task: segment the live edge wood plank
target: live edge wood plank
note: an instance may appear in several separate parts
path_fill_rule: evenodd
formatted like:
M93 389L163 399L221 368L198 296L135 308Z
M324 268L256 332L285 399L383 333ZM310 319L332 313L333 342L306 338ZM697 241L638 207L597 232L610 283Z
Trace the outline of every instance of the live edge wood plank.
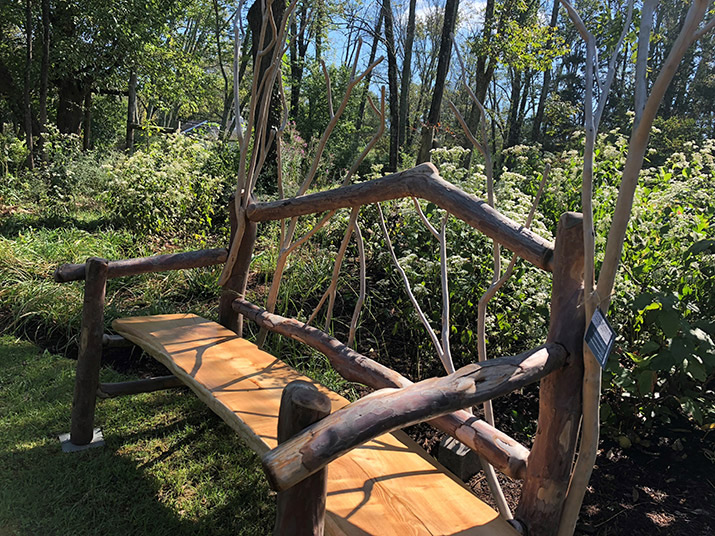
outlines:
M325 535L392 536L451 534L489 536L514 536L518 533L493 510L484 504L402 432L393 432L379 437L355 449L328 466ZM283 387L294 380L304 380L312 383L331 399L333 413L348 404L346 400L306 377L217 324L193 315L158 315L160 316L116 320L113 329L138 344L163 363L234 429L238 431L258 454L277 446L278 408Z

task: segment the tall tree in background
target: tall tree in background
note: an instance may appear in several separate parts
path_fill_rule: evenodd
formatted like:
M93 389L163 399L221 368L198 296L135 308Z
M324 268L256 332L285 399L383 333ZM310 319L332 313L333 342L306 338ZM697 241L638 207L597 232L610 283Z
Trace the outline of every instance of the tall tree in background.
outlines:
M222 50L222 42L221 37L224 31L226 22L224 17L222 17L219 9L218 0L213 0L213 4L215 20L215 33L218 61L223 80L223 110L221 116L221 125L220 132L225 132L226 127L228 120L233 99L233 92L230 86L229 79L224 66Z
M426 111L429 94L435 80L441 32L444 22L444 11L433 4L416 20L414 48L414 72L420 81L415 104L410 107L411 113L407 122L411 125L417 125L426 120ZM411 147L416 130L416 128L411 128L407 133L405 143L407 147Z
M264 16L263 7L263 0L256 0L249 10L247 18L250 26L253 42L252 55L254 63L253 76L261 80L265 77L265 72L270 66L273 48L278 45L271 36L270 25L266 30L262 43L261 30ZM277 186L277 165L278 159L276 154L279 141L273 139L266 148L266 161L259 179L259 183L271 190ZM282 118L282 102L279 82L280 78L280 73L271 93L266 126L269 132L273 131L278 135ZM271 14L275 28L280 27L285 8L285 0L274 0L271 4ZM267 53L260 58L257 54L265 49ZM262 103L258 100L257 109L261 109Z
M392 8L390 0L382 0L383 20L384 18L387 56L388 60L388 92L390 127L390 139L388 171L397 171L399 144L400 117L399 108L399 95L397 75L397 62L395 46L393 16Z
M309 4L307 0L303 0L297 3L295 16L291 18L289 31L290 39L289 47L291 80L290 81L290 117L294 122L298 119L300 99L300 90L305 64L305 59L309 41L308 35L309 17Z
M362 128L367 101L370 91L370 83L372 79L373 70L366 75L361 97L356 124L356 132L359 134ZM379 9L376 27L373 34L373 39L367 64L370 65L375 61L378 45L380 41L381 30L383 18L383 13L382 9ZM354 146L353 153L357 148L358 140L356 135L354 139Z
M39 118L41 133L39 140L38 147L43 159L45 159L44 142L44 134L47 129L47 110L48 88L49 69L50 57L50 4L49 0L42 0L42 27L43 31L41 69L40 74Z
M542 86L536 111L534 117L532 127L532 132L531 136L533 141L541 142L542 138L542 132L541 128L545 110L547 98L551 90L552 65L549 65L544 72ZM550 27L552 32L556 30L558 21L558 16L560 3L559 0L553 1L550 23ZM551 37L547 46L551 45Z
M416 0L410 0L404 50L404 56L401 77L401 81L399 111L399 130L398 147L404 147L406 142L408 125L409 97L412 82L412 72L411 68L412 58L412 50L415 32L416 6Z
M430 158L430 152L433 143L435 131L440 119L441 104L444 92L446 79L450 61L459 0L447 0L445 5L444 18L440 47L437 72L430 108L426 123L422 128L419 152L417 158L417 163L427 162Z
M25 21L26 43L26 59L24 83L24 123L26 142L28 152L27 163L29 170L34 169L32 120L31 97L32 47L33 29L32 6L31 0L26 0L25 5Z

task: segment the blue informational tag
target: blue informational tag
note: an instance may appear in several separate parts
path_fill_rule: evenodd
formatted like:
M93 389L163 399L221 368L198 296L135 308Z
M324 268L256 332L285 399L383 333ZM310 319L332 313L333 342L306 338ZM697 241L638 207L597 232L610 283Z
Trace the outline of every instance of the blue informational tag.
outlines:
M605 369L609 356L615 340L615 332L599 308L596 308L591 321L586 332L585 341L593 353L602 368Z

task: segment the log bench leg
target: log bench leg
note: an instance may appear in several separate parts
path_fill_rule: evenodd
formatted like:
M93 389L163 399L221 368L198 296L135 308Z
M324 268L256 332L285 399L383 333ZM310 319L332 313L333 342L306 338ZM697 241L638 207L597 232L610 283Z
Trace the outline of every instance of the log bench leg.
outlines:
M312 475L293 487L278 494L276 523L273 536L323 536L325 511L327 468ZM330 413L331 405L329 398L310 383L301 380L297 380L288 384L284 389L280 406L278 424L278 442L283 443L302 430Z
M86 445L93 441L94 434L94 420L96 397L99 380L99 374L102 352L102 345L104 330L104 306L108 268L108 261L100 258L89 258L86 264L86 276L80 339L80 346L77 363L70 438L70 442L74 445Z

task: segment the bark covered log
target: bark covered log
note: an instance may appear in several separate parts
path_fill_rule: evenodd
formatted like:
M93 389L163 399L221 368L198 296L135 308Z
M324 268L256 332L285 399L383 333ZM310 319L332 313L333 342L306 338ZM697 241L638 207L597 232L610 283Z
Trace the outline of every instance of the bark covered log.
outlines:
M433 164L426 163L405 171L389 175L376 180L300 197L264 203L251 203L246 210L249 221L267 221L356 206L406 197L419 197L432 202L492 238L537 267L551 272L552 264L553 244L498 212L483 201L441 178Z
M200 250L188 252L114 261L108 262L108 279L126 276L155 272L204 267L224 263L227 256L227 249L221 249ZM85 264L65 264L58 267L54 274L55 281L60 283L79 280L83 280L85 276Z
M232 305L233 299L245 297L248 278L248 273L255 245L257 230L257 226L255 222L246 221L243 232L240 237L241 243L238 250L236 261L226 282L223 286L220 298L219 311L219 323L242 337L243 327L242 316L233 309ZM229 249L235 239L238 226L238 217L236 210L235 197L231 196L228 207L231 227L231 237Z
M341 375L350 381L361 383L375 389L408 387L414 383L398 373L353 350L339 341L318 329L295 320L272 314L244 300L236 300L233 305L235 309L255 322L260 326L308 345L322 352ZM529 452L524 446L509 436L464 410L460 410L429 420L429 424L457 439L482 456L506 475L515 479L523 479L526 473L526 462Z
M401 389L386 389L375 392L342 409L312 426L290 440L265 454L261 460L272 486L279 491L289 488L354 448L385 433L472 406L520 388L547 375L562 366L567 356L566 350L559 344L551 343L519 355L494 359L485 363L468 365L445 377L428 379Z
M583 338L584 334L583 275L584 270L583 217L575 213L566 213L561 217L556 237L550 326L547 341L556 342L564 346L569 353L566 365L541 381L540 387L538 428L530 455L520 502L515 516L526 525L530 534L548 535L556 534L571 471L581 413L581 399L583 371Z
M75 445L87 445L92 439L97 388L99 383L99 372L101 363L104 315L104 305L108 267L108 263L105 259L95 258L89 258L86 264L86 280L82 316L82 323L80 337L80 346L77 363L74 395L71 416L70 442Z
M327 467L304 480L295 486L279 493L277 498L275 536L322 536L324 532L324 525L327 483ZM330 399L313 385L300 379L287 384L282 394L278 422L278 444L284 443L307 427L329 415L331 408Z

